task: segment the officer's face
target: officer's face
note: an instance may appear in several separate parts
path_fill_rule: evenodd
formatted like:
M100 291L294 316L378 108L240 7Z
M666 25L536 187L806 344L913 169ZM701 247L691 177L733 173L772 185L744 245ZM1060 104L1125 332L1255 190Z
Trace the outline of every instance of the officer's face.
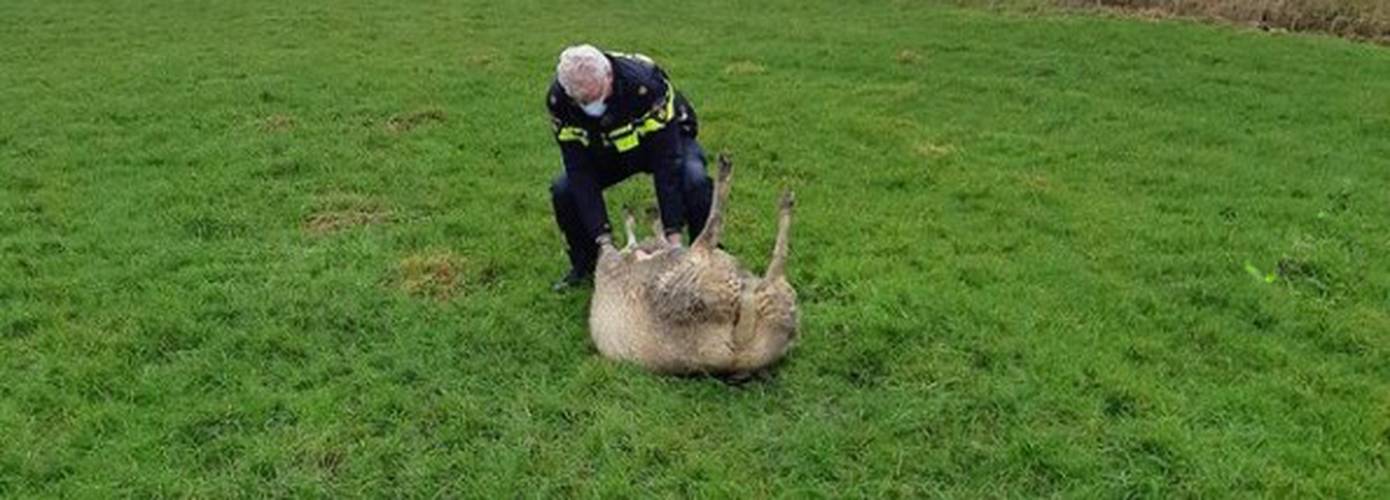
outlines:
M581 106L605 99L608 95L611 82L611 76L606 76L601 78L583 83L576 88L572 96Z

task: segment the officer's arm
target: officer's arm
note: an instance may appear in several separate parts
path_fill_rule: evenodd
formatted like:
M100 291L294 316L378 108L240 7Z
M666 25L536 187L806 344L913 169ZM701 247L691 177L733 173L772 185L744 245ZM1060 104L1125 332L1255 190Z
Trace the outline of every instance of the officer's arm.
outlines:
M607 208L603 202L603 192L594 176L594 168L588 154L589 138L588 133L582 128L564 120L564 114L560 109L560 100L565 99L553 85L546 97L546 109L550 115L550 125L555 133L555 142L560 148L560 157L564 162L564 175L569 178L570 192L574 197L574 202L580 212L580 220L591 239L612 231L607 223Z
M645 104L649 110L647 127L653 127L652 121L658 122L661 129L642 138L649 152L658 203L665 235L679 234L686 226L682 185L683 166L681 162L679 126L675 123L674 102L676 94L665 73L659 66L654 66L646 85L653 91L648 93Z
M686 223L684 216L685 201L683 198L681 157L679 147L680 136L677 128L672 126L646 137L644 143L652 169L660 215L666 236L682 231Z
M549 98L548 106L557 144L560 150L570 191L575 201L579 217L589 237L594 240L600 235L611 232L605 205L599 185L593 174L593 169L586 150L588 138L583 129L565 122L560 116L554 98Z
M611 233L606 208L601 189L595 176L589 160L579 148L567 145L561 145L562 156L564 160L569 189L578 210L578 215L590 239L596 239L601 235Z
M562 148L569 147L576 148L589 146L591 138L585 129L565 120L561 108L560 99L562 99L554 89L547 95L547 108L550 118L555 139Z

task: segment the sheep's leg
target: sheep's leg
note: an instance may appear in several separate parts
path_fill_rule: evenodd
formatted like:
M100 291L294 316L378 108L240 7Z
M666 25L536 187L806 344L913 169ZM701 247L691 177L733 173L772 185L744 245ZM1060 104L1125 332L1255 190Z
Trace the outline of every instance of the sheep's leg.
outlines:
M664 227L661 221L657 208L653 206L648 208L646 214L650 221L650 227L655 238L654 239L661 248L666 248L671 246L669 241L665 238L661 237L664 233Z
M785 190L782 195L779 205L779 218L777 234L771 260L765 275L766 281L784 277L785 273L785 264L787 259L789 247L789 235L792 218L793 207L795 202L794 193L790 190Z
M630 207L624 207L624 223L627 240L624 251L629 251L635 248L637 244L637 237L635 233L635 217Z
M598 274L602 274L607 270L620 263L622 260L621 254L614 244L611 235L606 233L597 237L596 242L599 247L599 252L596 264L596 270Z
M604 252L610 252L617 253L618 251L610 234L602 234L595 240L600 249L600 256L602 256Z
M712 202L707 222L703 230L692 245L692 249L696 250L709 251L717 247L722 236L723 227L723 211L730 192L731 162L726 154L720 154L718 158L719 165L714 198Z

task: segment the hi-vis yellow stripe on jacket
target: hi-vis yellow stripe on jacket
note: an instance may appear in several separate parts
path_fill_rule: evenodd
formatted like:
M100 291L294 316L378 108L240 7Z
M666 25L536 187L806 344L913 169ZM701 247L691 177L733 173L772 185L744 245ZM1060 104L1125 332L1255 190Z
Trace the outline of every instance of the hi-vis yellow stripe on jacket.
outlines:
M574 144L585 148L596 147L610 148L619 153L625 153L639 147L645 137L663 130L669 123L676 122L684 127L683 101L672 86L664 71L649 58L640 54L627 54L607 52L613 68L613 92L609 98L607 113L599 119L587 117L557 81L552 82L548 100L556 141L562 144Z
M556 137L558 141L563 142L571 141L579 143L586 147L590 144L587 131L580 127L568 126L559 126L556 131Z
M640 142L640 137L662 130L675 114L674 109L674 98L675 92L668 81L666 95L661 104L647 113L637 122L625 125L608 131L605 135L608 142L620 153L628 151L638 146Z
M634 122L610 130L604 133L604 144L610 145L620 153L628 151L640 145L640 138L663 129L675 115L674 97L676 93L668 81L666 95L659 105ZM579 143L586 147L591 144L588 132L580 127L556 124L556 138L561 142L573 141Z

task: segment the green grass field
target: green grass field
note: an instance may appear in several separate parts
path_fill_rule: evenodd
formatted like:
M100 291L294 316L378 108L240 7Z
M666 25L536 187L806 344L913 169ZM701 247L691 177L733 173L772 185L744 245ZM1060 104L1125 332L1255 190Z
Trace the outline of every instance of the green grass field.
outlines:
M1390 49L1318 36L1278 36L1202 24L963 10L930 2L703 2L695 4L488 2L10 2L0 7L0 497L448 496L789 497L1366 497L1390 496ZM548 181L560 168L542 101L559 49L581 40L656 57L701 111L704 146L736 158L727 249L761 270L773 242L778 189L795 188L799 202L790 269L802 306L802 340L774 377L734 388L714 380L661 378L597 357L586 337L587 292L556 296L547 287L568 266L550 213ZM609 195L610 206L652 203L649 177L639 177Z

